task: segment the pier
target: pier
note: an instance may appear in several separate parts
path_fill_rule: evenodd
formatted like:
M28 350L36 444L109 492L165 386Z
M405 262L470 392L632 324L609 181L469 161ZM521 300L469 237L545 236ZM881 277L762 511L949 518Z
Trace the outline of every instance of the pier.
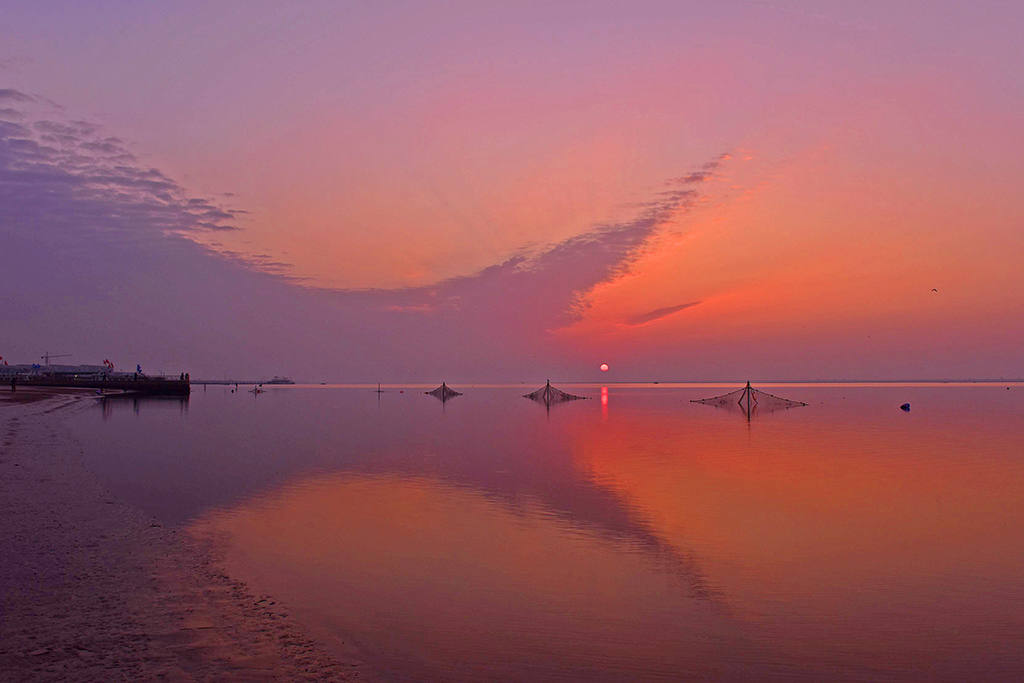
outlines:
M16 386L91 389L155 396L186 396L190 394L190 382L186 380L159 377L121 378L112 378L92 377L88 378L58 377L30 377L16 379Z
M135 372L115 371L108 360L102 365L51 365L29 364L0 366L0 381L16 392L17 387L36 387L85 389L156 396L187 396L190 392L190 383L186 373L181 373L177 376L169 375L146 375L139 370ZM51 359L54 354L48 354Z

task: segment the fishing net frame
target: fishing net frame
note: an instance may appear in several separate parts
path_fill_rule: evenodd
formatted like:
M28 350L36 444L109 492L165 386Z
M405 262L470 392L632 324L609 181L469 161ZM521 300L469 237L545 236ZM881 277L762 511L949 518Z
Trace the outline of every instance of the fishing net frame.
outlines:
M732 409L738 408L749 415L756 411L761 410L769 412L805 406L809 404L777 396L754 388L748 381L745 387L725 394L705 399L695 399L690 402Z
M525 398L542 403L549 406L552 404L567 402L578 400L586 400L588 397L571 394L552 387L549 380L544 387L528 394L524 395Z
M439 399L443 402L454 397L463 395L462 393L454 390L449 387L443 382L441 386L431 391L424 392L425 394L433 396Z

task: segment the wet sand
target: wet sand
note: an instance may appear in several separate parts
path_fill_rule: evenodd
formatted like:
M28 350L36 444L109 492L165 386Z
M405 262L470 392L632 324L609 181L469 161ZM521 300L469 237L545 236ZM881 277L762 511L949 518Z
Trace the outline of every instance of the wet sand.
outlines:
M329 681L362 680L354 664L338 661L312 640L272 597L253 594L246 585L225 574L217 546L164 527L143 512L112 496L89 470L74 439L61 423L62 416L83 406L91 397L19 389L15 394L0 390L0 607L0 681Z

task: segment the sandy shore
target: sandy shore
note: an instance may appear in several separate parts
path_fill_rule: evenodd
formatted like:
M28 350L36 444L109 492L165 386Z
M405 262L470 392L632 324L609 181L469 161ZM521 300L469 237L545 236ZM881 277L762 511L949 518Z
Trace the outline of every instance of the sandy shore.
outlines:
M329 656L268 596L254 595L245 585L225 575L214 548L169 528L108 493L84 464L78 445L61 423L62 414L80 408L86 397L19 390L15 393L0 392L0 681L320 681L359 680L359 672Z

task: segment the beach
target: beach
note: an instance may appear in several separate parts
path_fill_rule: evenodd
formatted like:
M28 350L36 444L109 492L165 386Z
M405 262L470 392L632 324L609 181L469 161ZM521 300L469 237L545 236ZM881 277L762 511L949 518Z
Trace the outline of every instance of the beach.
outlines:
M88 467L72 434L62 426L62 417L95 400L87 395L25 390L0 394L0 537L4 547L0 557L0 679L4 681L330 681L361 680L354 664L336 660L315 643L272 597L257 594L225 573L216 544L180 533L109 493Z

